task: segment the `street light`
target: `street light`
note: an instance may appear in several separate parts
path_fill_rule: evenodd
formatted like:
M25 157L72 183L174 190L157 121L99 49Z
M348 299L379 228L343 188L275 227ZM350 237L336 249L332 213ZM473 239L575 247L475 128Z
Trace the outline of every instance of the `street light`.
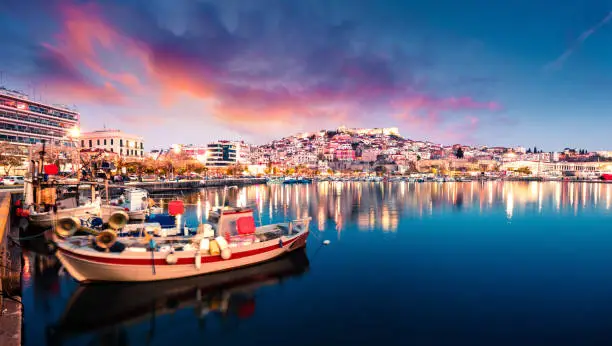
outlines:
M77 139L79 136L80 138L80 128L76 126L68 130L68 134L70 138Z

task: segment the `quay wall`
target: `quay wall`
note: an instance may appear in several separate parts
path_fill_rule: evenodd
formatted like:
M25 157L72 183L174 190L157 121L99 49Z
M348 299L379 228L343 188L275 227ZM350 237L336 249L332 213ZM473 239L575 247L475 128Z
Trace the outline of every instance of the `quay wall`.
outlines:
M9 238L18 236L16 228L12 228L11 221L11 193L2 191L0 194L0 304L0 345L5 346L17 346L22 344L23 306L21 302L21 281L22 265L21 248Z
M237 186L260 184L266 183L266 178L238 178L234 179L210 179L202 181L190 180L186 181L146 182L130 182L125 184L125 186L131 186L145 189L150 192L167 192L183 190L194 190L207 187L232 186L236 185Z

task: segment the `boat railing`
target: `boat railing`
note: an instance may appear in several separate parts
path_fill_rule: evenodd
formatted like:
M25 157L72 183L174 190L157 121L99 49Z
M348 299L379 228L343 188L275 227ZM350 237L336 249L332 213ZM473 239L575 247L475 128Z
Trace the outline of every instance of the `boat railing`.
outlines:
M298 233L303 230L304 226L308 226L309 223L312 219L312 217L307 217L305 218L304 218L293 220L289 222L289 228L288 235L291 235L295 233ZM302 226L302 228L298 230L298 226Z

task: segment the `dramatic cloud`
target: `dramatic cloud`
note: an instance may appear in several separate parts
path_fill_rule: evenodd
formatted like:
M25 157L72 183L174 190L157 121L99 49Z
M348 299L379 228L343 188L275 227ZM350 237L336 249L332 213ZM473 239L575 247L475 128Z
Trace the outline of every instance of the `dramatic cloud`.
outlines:
M321 2L294 2L269 0L258 2L258 8L251 2L220 1L212 2L178 1L171 6L162 1L117 1L111 2L53 1L51 16L57 24L46 36L32 37L37 48L31 53L32 75L42 82L52 84L57 96L74 99L69 103L120 104L131 123L135 114L143 114L143 103L156 105L157 110L147 114L147 122L170 124L168 119L193 120L207 119L218 125L250 133L253 139L273 137L305 129L313 129L345 123L350 126L378 126L389 123L409 126L412 131L442 129L458 121L470 124L464 131L476 131L480 116L497 113L502 108L496 101L479 99L478 95L455 94L452 90L453 80L435 82L427 77L427 72L435 68L434 57L423 54L428 48L409 38L381 40L358 20L335 10L334 6ZM190 98L190 111L181 111L186 96ZM37 11L33 5L28 10Z

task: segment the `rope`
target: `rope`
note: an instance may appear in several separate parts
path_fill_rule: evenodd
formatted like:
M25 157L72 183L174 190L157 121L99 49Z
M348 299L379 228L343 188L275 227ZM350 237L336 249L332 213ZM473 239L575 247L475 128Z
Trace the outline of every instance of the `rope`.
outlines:
M36 237L44 236L44 232L40 233L35 235L23 237L14 237L9 235L8 237L12 240L17 242L18 241L28 240L38 238Z

